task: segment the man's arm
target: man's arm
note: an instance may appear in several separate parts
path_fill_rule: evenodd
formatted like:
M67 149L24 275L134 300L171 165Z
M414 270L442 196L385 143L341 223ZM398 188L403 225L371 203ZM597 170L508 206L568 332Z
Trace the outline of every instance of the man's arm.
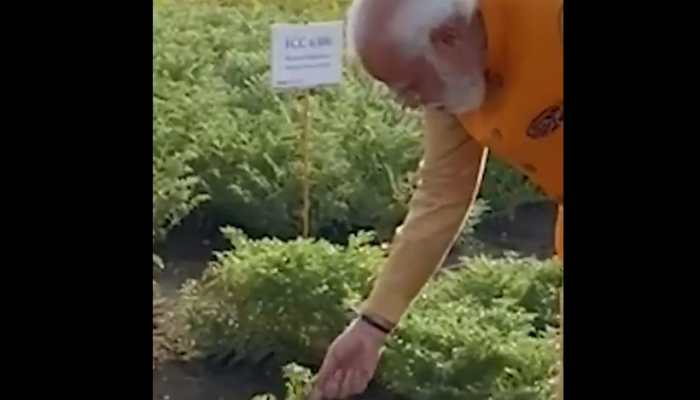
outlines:
M469 136L454 116L433 110L425 110L424 156L419 169L418 186L411 200L408 214L402 226L398 229L393 241L389 257L380 272L372 292L362 308L362 312L379 320L385 320L395 325L422 288L443 261L458 235L480 186L487 154L486 149Z

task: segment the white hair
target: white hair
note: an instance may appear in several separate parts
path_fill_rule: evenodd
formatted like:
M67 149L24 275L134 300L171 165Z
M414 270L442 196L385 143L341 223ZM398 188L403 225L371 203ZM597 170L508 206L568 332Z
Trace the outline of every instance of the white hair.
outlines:
M345 27L345 36L346 50L349 56L355 58L357 55L356 38L357 31L356 25L360 19L359 13L363 0L353 0L347 12Z
M397 5L397 9L391 20L387 21L389 34L396 39L400 46L407 56L424 54L430 45L430 32L452 17L459 16L468 21L473 17L478 6L478 0L401 0ZM353 0L347 14L346 29L346 40L349 54L353 56L357 53L356 44L358 36L366 34L363 25L366 19L361 13L364 0Z
M452 18L461 17L469 24L477 11L479 0L400 0L390 20L386 21L388 34L393 38L406 57L424 56L434 66L445 85L440 104L434 104L444 107L449 111L457 114L477 109L482 103L485 97L486 83L481 70L474 70L471 74L456 70L434 53L431 43L430 32ZM348 11L346 26L346 39L348 55L355 58L357 54L356 42L365 42L367 33L363 25L367 20L364 0L354 0Z

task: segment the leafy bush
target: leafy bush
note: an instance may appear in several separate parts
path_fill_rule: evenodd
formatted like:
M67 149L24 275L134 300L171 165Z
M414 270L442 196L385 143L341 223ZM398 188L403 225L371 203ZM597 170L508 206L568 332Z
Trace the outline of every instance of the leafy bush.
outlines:
M186 162L202 180L212 198L207 210L224 222L240 227L254 237L267 235L291 239L299 234L299 210L301 205L296 102L292 94L279 94L270 89L268 57L270 23L281 20L301 20L303 17L287 18L269 8L250 9L199 7L180 8L163 6L156 11L155 44L155 77L156 131L166 132L159 137L170 147L189 149L195 156ZM318 91L312 98L312 233L316 235L345 238L349 232L361 228L371 228L387 239L405 213L405 206L411 187L411 172L415 169L419 156L419 120L415 113L406 113L390 99L384 88L352 68L347 68L342 86Z
M554 343L557 289L561 284L561 270L555 262L540 262L534 259L515 259L496 260L480 257L465 261L466 267L459 270L442 273L422 293L388 345L378 375L378 380L394 392L418 399L496 398L501 399L546 399L550 392L549 380L556 365L557 355ZM349 321L351 308L367 294L375 268L382 262L384 253L376 247L367 245L371 237L366 234L353 238L346 249L323 241L299 240L285 243L276 239L251 240L238 230L230 229L225 232L236 249L221 254L202 279L188 284L183 293L183 310L189 322L191 333L200 349L208 353L228 352L233 349L253 354L274 352L284 360L293 360L309 364L319 363L327 346Z
M227 229L225 233L236 250L220 253L217 260L205 273L201 281L191 281L183 291L182 304L190 326L190 331L200 350L206 353L218 353L232 350L254 354L273 352L280 357L318 363L327 346L349 320L352 309L368 291L370 278L374 270L382 261L383 253L379 248L367 245L371 235L363 234L351 237L348 247L342 247L322 241L302 240L283 242L276 239L250 240L239 230Z
M208 198L198 186L200 182L199 178L193 175L191 169L186 163L187 153L180 152L163 156L154 154L153 163L153 174L154 178L153 191L153 235L154 241L159 241L165 238L168 231L177 224L196 207Z
M532 258L509 257L494 259L481 256L463 259L464 268L453 271L444 271L438 283L427 293L423 295L424 301L429 301L433 304L457 300L467 297L472 297L483 307L491 307L497 302L505 300L514 306L534 315L533 326L538 332L545 330L547 326L558 326L559 290L563 284L563 275L561 265L556 259L542 261Z
M485 399L498 398L547 399L550 393L548 381L552 376L557 357L552 334L543 338L531 336L533 315L526 313L521 309L512 309L507 301L496 302L490 307L485 307L470 296L457 301L431 302L429 307L418 305L402 322L396 334L387 345L377 377L392 391L408 396L413 400L432 399Z
M312 379L313 373L307 368L294 363L290 363L283 367L283 375L286 381L286 400L308 400L311 391ZM269 394L268 394L254 396L251 400L276 400L276 396Z
M410 396L412 400L429 399L548 399L552 392L550 380L554 375L557 360L555 328L557 324L558 302L558 291L562 283L561 267L554 261L543 262L528 258L491 259L484 257L464 259L464 268L457 270L444 272L421 294L404 320L384 355L378 378L394 391Z
M388 345L378 377L393 391L410 396L413 400L428 399L548 399L551 394L550 380L553 376L558 357L555 348L555 330L558 307L557 294L562 282L561 267L554 261L542 262L528 258L493 259L479 257L464 260L465 268L444 272L422 293Z
M192 173L192 169L187 163L194 158L194 153L185 147L173 148L170 141L166 138L167 130L157 130L155 130L153 160L153 182L152 193L153 205L152 236L154 246L165 239L169 230L178 224L193 210L208 199L201 184L201 179ZM163 269L165 265L160 256L153 253L153 270Z
M307 15L315 19L328 18L341 18L352 0L271 0L267 1L261 0L161 0L159 5L172 4L176 4L180 6L193 6L202 5L228 7L234 7L238 9L258 10L263 8L269 10L273 10L278 13L283 15L294 16Z
M186 126L177 127L178 124L168 123L171 114L167 110L171 109L172 104L155 96L154 101L154 107L153 170L153 235L154 241L159 241L165 238L168 231L177 224L194 209L208 198L204 191L201 179L194 173L190 164L197 156L197 147L195 143L184 141L183 133L187 130Z

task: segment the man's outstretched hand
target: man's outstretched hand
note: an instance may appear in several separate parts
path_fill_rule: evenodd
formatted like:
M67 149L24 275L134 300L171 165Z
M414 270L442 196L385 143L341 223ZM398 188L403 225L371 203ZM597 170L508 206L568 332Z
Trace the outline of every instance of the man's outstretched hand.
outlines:
M386 336L383 332L361 320L357 319L350 324L342 334L338 336L330 346L327 352L321 368L315 380L310 400L344 399L365 391L376 370Z

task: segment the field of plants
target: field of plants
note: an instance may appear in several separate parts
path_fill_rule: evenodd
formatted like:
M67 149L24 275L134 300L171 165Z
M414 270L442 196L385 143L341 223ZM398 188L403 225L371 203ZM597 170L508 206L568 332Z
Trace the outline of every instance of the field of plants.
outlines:
M273 398L303 399L306 386L329 344L353 316L351 311L369 291L374 276L387 254L387 243L405 215L421 153L421 113L403 110L386 90L352 65L346 65L341 86L314 91L312 97L310 238L301 238L301 197L298 102L294 93L277 93L269 87L269 29L270 23L342 19L348 0L210 0L158 0L153 12L154 150L153 155L154 399L187 400ZM448 264L434 277L387 345L375 382L362 398L423 400L450 399L547 400L552 394L551 381L557 370L555 343L561 270L547 249L521 253L504 251L511 247L503 230L546 239L552 230L531 234L532 219L517 216L534 205L545 210L534 221L546 226L550 215L538 192L519 174L490 159L483 190Z

